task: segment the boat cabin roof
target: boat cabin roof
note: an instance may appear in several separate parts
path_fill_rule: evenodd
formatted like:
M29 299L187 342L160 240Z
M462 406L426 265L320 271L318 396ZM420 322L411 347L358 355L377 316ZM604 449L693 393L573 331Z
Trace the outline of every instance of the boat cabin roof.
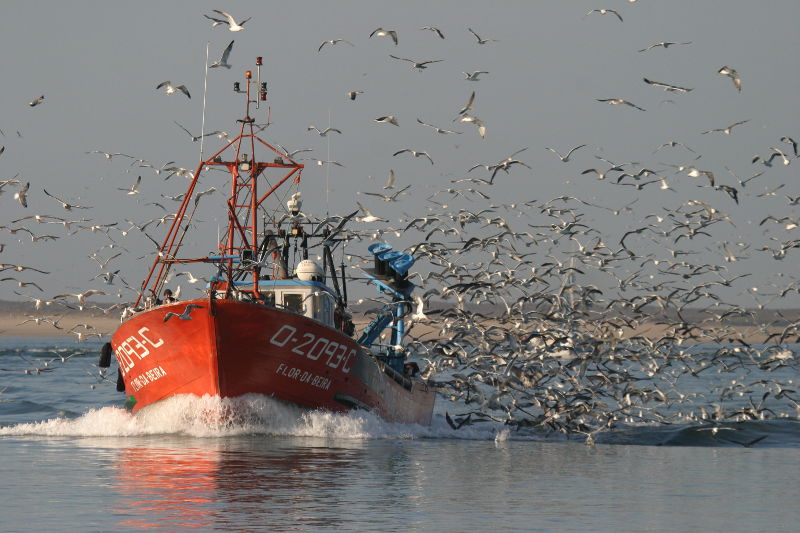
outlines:
M258 281L259 291L268 304L315 319L329 326L333 325L336 296L334 291L324 283L317 281L307 281L296 279L286 279L278 280L271 279ZM234 281L234 286L243 289L242 292L247 292L247 289L252 287L252 282L247 280Z

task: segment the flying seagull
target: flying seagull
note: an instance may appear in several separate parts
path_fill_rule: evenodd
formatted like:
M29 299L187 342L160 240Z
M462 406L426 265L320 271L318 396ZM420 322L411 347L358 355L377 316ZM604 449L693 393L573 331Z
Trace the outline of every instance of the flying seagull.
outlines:
M618 12L612 9L594 9L587 12L585 16L587 16L593 13L598 13L602 15L611 14L615 15L620 21L620 22L624 22L622 18Z
M637 51L640 52L645 52L653 48L658 47L662 47L666 49L670 46L675 45L688 45L692 42L659 42Z
M446 39L443 33L439 28L430 26L425 26L419 29L424 30L428 30L435 33L439 37L442 39Z
M44 102L45 97L46 96L42 95L27 104L31 107L34 107Z
M403 188L398 190L392 194L388 195L380 193L367 192L363 192L360 194L375 196L380 198L386 202L391 202L396 201L398 195L399 195L411 187L411 185L408 185Z
M219 10L214 9L213 11L225 17L225 20L220 19L205 15L204 16L214 22L213 27L222 24L228 24L229 31L236 32L246 29L243 26L251 17L246 18L239 23L237 23L233 17L229 14Z
M596 99L597 101L602 102L608 103L610 105L615 105L624 104L639 110L644 111L646 110L628 101L623 99L613 98L607 99Z
M55 199L61 203L63 208L68 211L72 210L73 208L78 209L90 209L91 207L72 204L61 199L49 193L43 188L43 192L47 195Z
M26 208L28 207L27 200L27 193L29 189L30 182L28 182L23 186L16 192L14 196L15 200L18 200L23 207Z
M228 59L232 49L234 43L233 39L227 46L224 50L222 54L221 59L213 62L209 66L209 68L213 68L222 67L229 69L232 67L228 62Z
M417 69L419 70L426 69L428 64L439 62L441 62L444 60L430 60L416 61L411 59L399 57L390 54L390 57L395 59L400 60L406 61L412 63L412 69Z
M424 156L429 160L431 164L435 163L426 151L415 151L411 149L408 148L397 151L392 156L396 156L407 151L416 157Z
M372 32L369 36L370 39L374 36L383 37L391 37L391 38L396 46L398 43L398 38L396 30L386 30L379 27Z
M479 76L482 74L489 74L489 72L487 71L474 71L472 72L461 72L465 75L465 79L468 81L479 81Z
M116 156L121 156L130 158L135 159L134 157L127 154L117 152L115 153L109 153L98 150L93 150L89 152L84 152L87 154L102 154L106 159L110 161Z
M167 80L162 82L156 86L156 90L157 89L165 88L165 94L169 95L173 94L179 91L185 94L189 98L191 98L190 94L188 90L185 85L173 86L171 81Z
M192 320L190 315L193 309L200 308L205 308L205 306L194 304L188 304L182 313L167 312L164 317L163 321L166 322L173 317L176 317L182 320Z
M356 219L357 221L367 223L379 221L388 222L388 220L379 217L373 214L366 208L358 202L356 202L359 207L364 214L364 216Z
M747 120L739 121L732 124L724 128L718 128L705 131L701 132L701 134L706 134L714 132L721 132L724 134L729 135L734 127L747 123L749 119Z
M475 96L475 91L472 91L472 92L465 106L460 109L458 113L458 115L462 115L464 114L471 109L474 102Z
M491 42L498 42L497 40L493 39L482 39L475 31L468 27L468 31L474 35L477 40L478 44L482 45Z
M191 137L192 142L196 142L203 137L213 135L219 133L218 131L214 131L197 136L193 135L189 130L182 125L176 121L172 121ZM118 155L126 155L124 154L115 154Z
M394 169L390 169L389 175L387 177L387 182L385 186L383 186L383 189L394 189L395 178L395 174L393 170Z
M730 77L738 91L741 92L741 80L737 72L733 69L727 66L723 66L718 70L718 74L726 75L726 76Z
M351 42L344 39L329 39L331 40L326 40L321 43L318 49L318 52L322 50L322 49L326 44L335 45L341 42L343 42L348 44L351 46L355 46Z
M331 127L325 128L324 130L320 130L316 126L312 125L311 125L307 127L307 131L315 130L321 137L325 137L329 132L335 132L341 134L342 132L338 129Z
M664 83L651 80L647 78L643 78L643 81L648 84L654 86L661 88L665 91L678 92L683 93L687 93L693 90L692 88L686 88Z
M546 147L545 149L552 152L557 155L562 162L568 162L570 157L572 153L581 148L586 146L586 143L581 145L577 146L568 151L566 155L563 155L556 150L552 148Z
M364 93L364 91L356 90L354 90L349 92L345 95L350 99L355 100L358 95Z
M139 187L141 183L141 176L138 176L134 184L129 188L118 188L118 190L125 191L126 191L128 195L132 195L139 194Z
M485 138L486 130L486 126L478 117L464 113L459 120L459 122L472 123L478 128L478 132L481 138Z
M391 115L387 115L389 116L382 116L375 119L374 120L375 122L382 123L387 123L392 124L396 126L400 126L399 125L398 121L395 116Z
M432 128L436 132L442 134L462 134L463 132L456 131L444 129L434 125L424 122L417 117L417 122L425 126Z

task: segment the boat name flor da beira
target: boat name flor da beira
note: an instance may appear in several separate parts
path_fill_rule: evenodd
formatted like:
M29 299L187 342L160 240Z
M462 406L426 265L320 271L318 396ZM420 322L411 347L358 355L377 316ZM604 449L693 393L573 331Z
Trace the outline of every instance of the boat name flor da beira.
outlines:
M227 398L258 393L306 408L336 411L368 409L389 421L430 425L436 390L420 377L417 362L406 360L404 319L415 287L407 278L415 258L379 241L368 248L374 259L373 268L353 270L344 265L347 222L354 214L317 220L302 212L301 177L305 166L256 135L255 116L267 99L267 84L261 79L262 61L258 57L255 71L245 72L244 90L237 81L235 91L245 96L245 114L238 122L239 135L225 142L212 156L201 160L132 306L124 311L121 324L101 355L100 366L108 367L114 354L118 364L118 390L126 392L126 404L134 413L166 398L181 394ZM181 255L187 232L202 232L195 218L203 193L197 187L200 179L231 191L221 210L228 223L210 252L203 256ZM347 305L347 282L357 278L375 286L387 303L370 323L357 333ZM179 302L172 296L173 268L193 263L207 267L206 284L201 296ZM309 250L316 248L322 263L309 259ZM339 268L334 264L334 253L342 253Z

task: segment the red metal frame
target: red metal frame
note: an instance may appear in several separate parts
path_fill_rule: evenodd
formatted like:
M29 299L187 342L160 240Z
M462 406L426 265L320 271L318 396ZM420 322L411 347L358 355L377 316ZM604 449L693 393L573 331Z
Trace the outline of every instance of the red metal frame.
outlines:
M250 117L251 76L248 70L246 78L246 110L239 135L205 161L201 161L196 170L150 270L143 283L135 304L137 308L147 292L156 297L171 265L175 263L212 262L218 261L207 257L181 259L176 257L182 241L178 237L202 170L207 166L225 166L231 177L230 197L227 202L228 210L228 228L218 246L219 252L227 256L238 255L247 248L256 256L258 249L258 208L282 185L294 175L294 183L299 183L304 165L297 163L286 154L280 152L256 135L253 130L254 119ZM262 196L258 199L258 179L267 168L281 168L290 170ZM256 141L280 157L281 162L263 162L256 159ZM249 142L250 151L250 168L244 178L239 170L242 154L242 143ZM221 155L234 145L234 158L230 161L220 161ZM254 295L258 297L258 281L254 267L251 275ZM227 259L226 276L230 282L233 269L233 259ZM250 195L248 203L239 203L241 194L249 191ZM241 214L237 214L237 209L245 209ZM249 133L244 132L249 125Z

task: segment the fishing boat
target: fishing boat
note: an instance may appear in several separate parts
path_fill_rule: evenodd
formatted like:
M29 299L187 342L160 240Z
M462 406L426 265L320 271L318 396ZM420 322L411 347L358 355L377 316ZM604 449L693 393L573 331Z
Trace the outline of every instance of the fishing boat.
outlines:
M261 58L256 59L256 76L247 70L243 89L235 82L234 90L246 96L246 104L238 135L198 165L179 208L143 282L135 303L123 313L121 324L101 355L101 366L108 366L113 353L119 366L118 388L126 393L126 405L133 413L178 394L230 398L257 393L306 408L343 412L355 409L370 410L389 422L431 424L436 389L419 376L419 365L406 359L404 322L414 286L406 276L415 259L383 242L372 243L373 265L358 274L385 296L386 306L358 334L347 305L347 273L343 257L338 274L332 254L343 241L344 227L353 215L313 220L301 211L301 177L304 165L259 137L252 115L267 98L267 85L261 81ZM229 181L230 194L226 204L227 227L210 253L201 257L181 257L181 247L199 205L198 180ZM168 287L172 268L193 263L206 264L210 274L202 297L175 302ZM309 259L309 250L322 262Z

